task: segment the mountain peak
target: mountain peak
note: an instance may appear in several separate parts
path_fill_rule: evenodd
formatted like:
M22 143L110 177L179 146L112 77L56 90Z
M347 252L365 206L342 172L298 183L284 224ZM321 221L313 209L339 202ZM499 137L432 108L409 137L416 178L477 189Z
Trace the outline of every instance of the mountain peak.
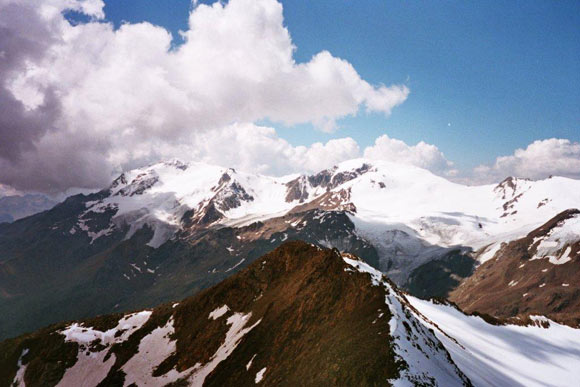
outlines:
M265 385L354 385L362 383L379 384L389 381L424 383L436 382L442 385L469 384L469 380L455 365L432 331L422 326L399 293L379 273L353 256L343 256L335 249L323 249L301 242L288 242L256 261L246 269L196 296L148 311L102 317L87 321L63 324L9 342L0 347L4 357L0 360L2 383L14 380L34 385L40 381L76 385L82 381L91 384L110 384L122 381L126 384L163 384L179 382L188 385L254 385L258 374ZM54 356L44 356L49 351ZM90 382L84 376L90 374Z

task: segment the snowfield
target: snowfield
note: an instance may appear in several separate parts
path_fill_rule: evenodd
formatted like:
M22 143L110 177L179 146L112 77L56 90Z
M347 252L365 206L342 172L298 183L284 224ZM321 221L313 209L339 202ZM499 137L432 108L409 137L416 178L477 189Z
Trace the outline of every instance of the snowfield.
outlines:
M396 386L410 386L412 380L427 380L432 376L440 386L461 386L461 381L445 359L445 354L433 349L430 343L432 331L441 342L461 372L467 376L475 386L563 386L570 386L580 380L580 330L556 323L542 316L533 317L538 326L502 325L498 326L487 323L479 317L466 315L452 306L439 304L398 293L384 280L381 273L365 263L343 254L344 261L358 271L369 273L373 286L384 286L390 291L385 301L393 316L390 322L392 335L396 342L397 355L406 360L410 368L397 381L390 381ZM407 313L410 309L404 305L408 302L415 309L411 314ZM411 327L413 334L407 334L404 325ZM419 322L421 326L416 326L413 322Z
M427 325L434 329L437 336L446 347L454 361L476 386L571 386L580 381L580 330L559 324L542 317L537 320L549 322L549 327L508 325L498 326L489 324L479 317L467 316L453 307L446 305L436 305L431 302L407 296L411 304L433 323Z
M426 170L412 166L383 161L354 159L313 175L292 175L280 177L269 177L201 163L184 164L178 161L165 162L123 173L113 183L104 199L87 203L86 211L80 216L77 225L68 231L71 236L83 231L90 237L92 243L128 225L127 239L146 224L155 232L147 245L156 248L175 236L177 232L199 221L200 227L243 227L252 223L280 217L309 205L327 211L346 210L355 227L355 234L377 248L381 269L399 285L404 285L413 270L431 260L443 257L452 250L460 250L462 254L470 254L481 263L491 259L504 243L521 238L562 211L580 206L580 180L557 177L536 181L509 177L498 185L467 186L451 182ZM567 254L556 257L552 253L570 238L580 239L578 223L568 222L559 233L541 243L537 258L547 257L554 265L569 262ZM89 218L107 211L115 211L108 226L93 229ZM310 225L302 223L290 223L291 227L299 230ZM184 220L186 214L194 220L187 226ZM211 213L209 220L202 220L205 213Z

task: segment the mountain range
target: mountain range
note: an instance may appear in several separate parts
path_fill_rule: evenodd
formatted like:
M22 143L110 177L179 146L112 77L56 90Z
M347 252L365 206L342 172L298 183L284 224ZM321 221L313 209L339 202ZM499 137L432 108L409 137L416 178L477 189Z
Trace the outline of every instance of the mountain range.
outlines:
M189 298L145 310L103 316L83 321L60 323L36 332L0 343L0 385L53 386L169 385L174 386L318 385L513 386L564 385L575 378L580 365L580 331L538 316L511 322L496 320L490 323L478 316L464 314L453 304L422 300L404 293L383 274L353 255L297 241L285 243L226 280Z
M271 177L200 163L165 162L125 172L116 178L109 187L93 194L72 196L51 209L0 227L0 338L7 338L61 321L146 308L187 297L224 280L287 240L299 240L353 254L382 272L398 286L421 298L438 297L449 298L463 308L504 318L545 315L559 322L577 324L574 301L580 289L574 276L579 258L578 204L580 200L580 181L559 177L536 181L509 177L498 185L468 186L454 183L420 168L388 162L355 159L314 174ZM481 278L494 278L494 286L488 286ZM520 265L530 261L521 268L506 270L506 265ZM496 302L509 293L511 303Z
M0 358L0 385L58 386L161 385L419 385L432 386L567 385L580 367L580 315L578 273L580 261L580 181L558 177L537 181L510 177L495 185L471 186L456 184L417 167L358 158L314 174L271 177L200 163L165 162L125 172L100 192L72 196L48 210L0 226Z
M15 220L20 219L51 208L58 202L42 194L7 195L1 195L0 191L0 223L7 222L12 222Z

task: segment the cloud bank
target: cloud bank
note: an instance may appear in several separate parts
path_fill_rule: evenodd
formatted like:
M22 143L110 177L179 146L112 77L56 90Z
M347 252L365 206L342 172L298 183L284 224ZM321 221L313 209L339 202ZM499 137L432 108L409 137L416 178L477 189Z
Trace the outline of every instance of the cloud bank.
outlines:
M311 123L322 131L333 131L337 120L363 110L387 114L406 99L409 91L405 85L372 85L362 79L350 63L323 50L306 63L297 63L293 58L295 47L283 22L282 5L275 0L234 0L194 6L189 16L189 29L183 32L184 44L172 49L172 35L163 28L148 23L126 24L115 30L111 24L103 22L103 2L99 0L0 0L0 137L0 182L21 189L57 191L72 187L99 187L108 182L112 171L180 153L193 155L212 144L219 148L223 142L238 141L249 150L269 142L291 161L280 161L273 169L283 170L283 163L297 162L307 167L316 163L315 156L330 161L353 153L357 146L352 139L333 140L325 144L293 148L267 129L247 124L265 119L287 125ZM61 13L72 9L91 17L91 22L71 25ZM247 162L261 163L254 155L246 155Z
M434 145L426 143L422 141L415 145L411 146L400 140L391 138L387 135L382 135L376 139L374 145L364 149L364 158L374 159L378 159L409 164L422 168L427 169L438 175L450 177L456 176L459 172L454 167L453 162L447 160L443 153Z
M498 157L493 165L481 165L475 168L472 179L474 181L483 183L490 182L496 182L508 176L514 176L535 179L542 179L554 175L580 179L580 143L564 139L553 138L535 141L527 146L526 149L519 149L515 150L513 155Z
M324 50L303 64L293 59L295 48L283 21L282 5L275 0L233 0L193 6L182 46L172 48L172 36L166 29L148 23L124 24L119 29L104 21L103 0L0 0L0 193L13 188L58 193L77 188L100 188L108 184L113 173L168 158L203 161L268 174L278 175L296 172L313 172L359 156L412 164L451 179L472 184L497 182L510 175L540 179L554 174L580 179L580 145L565 139L550 139L537 141L511 155L500 157L492 164L480 166L463 174L435 145L419 142L413 146L383 134L364 150L350 137L304 146L294 146L278 136L274 128L253 124L261 120L287 125L310 123L320 130L333 132L339 119L365 111L389 114L393 108L405 101L410 91L403 85L371 85L360 76L350 63ZM62 14L69 9L89 16L90 22L73 25Z

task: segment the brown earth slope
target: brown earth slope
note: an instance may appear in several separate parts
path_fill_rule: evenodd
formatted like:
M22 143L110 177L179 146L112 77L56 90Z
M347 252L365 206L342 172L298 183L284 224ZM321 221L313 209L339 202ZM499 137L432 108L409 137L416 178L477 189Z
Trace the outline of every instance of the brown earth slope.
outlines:
M88 385L115 386L128 382L145 385L124 371L131 369L137 374L151 366L146 385L175 385L238 386L253 385L262 378L261 385L313 386L328 385L386 385L409 370L409 366L395 354L396 349L389 325L392 316L385 301L389 291L387 287L371 285L369 274L354 270L343 260L337 250L323 249L301 242L288 242L255 262L246 269L215 286L179 303L163 305L152 310L124 316L120 314L99 317L77 324L61 323L37 332L0 343L0 386L10 385L13 380L23 381L28 386L53 386L66 377L65 385L83 382ZM444 348L431 332L422 328L405 312L403 323L407 330L407 339L424 337L414 345L429 359L437 358L436 366L445 368L447 375L456 375L458 385L470 385L469 381L456 367ZM92 341L65 340L66 329L79 337L95 335ZM413 380L418 383L435 379L422 375ZM129 319L140 316L147 316L141 323ZM221 356L225 357L212 367L208 366ZM203 369L207 370L205 377L197 380ZM139 356L149 360L139 364ZM69 371L77 369L81 372L76 375ZM121 321L133 321L123 327Z
M577 209L570 209L559 214L540 227L531 232L525 237L511 242L502 247L492 259L479 266L473 275L465 280L451 293L449 298L467 312L479 312L502 318L511 317L523 317L531 315L544 315L556 321L576 327L580 324L580 240L563 241L561 249L553 254L556 259L566 254L571 260L560 264L551 263L548 258L534 259L540 241L568 221L574 221L580 213Z

